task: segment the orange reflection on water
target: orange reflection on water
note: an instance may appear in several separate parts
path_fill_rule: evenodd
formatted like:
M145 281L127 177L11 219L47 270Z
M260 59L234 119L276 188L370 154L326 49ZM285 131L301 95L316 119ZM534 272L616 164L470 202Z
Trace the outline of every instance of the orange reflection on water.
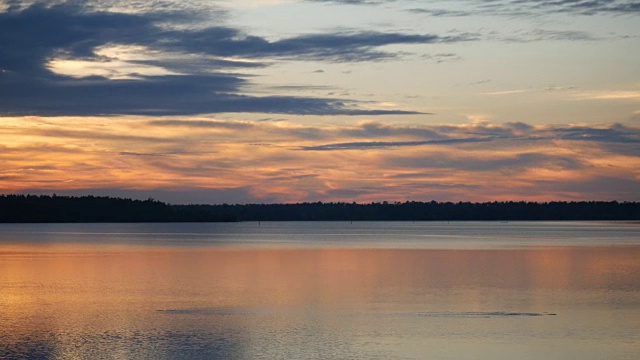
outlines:
M139 251L78 251L71 250L40 252L30 249L0 253L0 275L4 307L10 304L47 302L61 306L70 302L82 304L131 299L160 304L164 298L178 298L182 301L208 302L215 306L242 306L255 304L354 303L367 302L396 293L426 291L430 289L466 289L475 288L532 289L627 289L640 287L640 280L636 275L640 270L640 250L635 247L568 247L526 250L411 250L363 249L218 249L174 250L151 248Z
M118 352L122 358L158 358L168 354L157 352L173 347L174 355L184 351L184 346L216 346L222 341L233 341L229 348L216 348L225 356L236 350L248 358L273 348L285 351L302 350L300 341L313 341L324 351L340 345L349 346L339 351L349 351L355 338L345 343L346 339L368 331L367 339L378 342L377 351L398 351L390 344L410 340L415 348L402 348L416 355L424 351L422 338L405 338L416 332L453 351L461 339L446 337L461 332L473 337L493 332L504 338L517 331L536 331L543 335L575 327L578 332L581 328L622 329L620 333L604 333L603 341L610 343L612 338L629 335L625 332L638 317L636 312L609 312L606 308L638 303L640 286L640 247L562 247L521 250L399 250L377 249L285 249L137 248L123 249L66 245L41 248L15 246L0 253L0 347L23 357L88 358ZM429 318L429 314L493 311L537 312L558 312L563 314L545 322L481 322L472 320ZM586 301L597 307L574 310ZM192 344L191 338L203 339L204 343ZM556 325L548 328L549 321L557 321Z

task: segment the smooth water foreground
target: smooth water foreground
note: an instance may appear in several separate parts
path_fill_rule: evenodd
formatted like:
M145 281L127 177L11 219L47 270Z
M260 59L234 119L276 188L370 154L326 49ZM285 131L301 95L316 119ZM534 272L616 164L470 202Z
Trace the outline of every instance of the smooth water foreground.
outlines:
M489 223L477 222L425 223L364 223L316 222L310 223L158 224L56 224L0 225L0 359L470 359L637 359L640 349L640 223L551 222Z

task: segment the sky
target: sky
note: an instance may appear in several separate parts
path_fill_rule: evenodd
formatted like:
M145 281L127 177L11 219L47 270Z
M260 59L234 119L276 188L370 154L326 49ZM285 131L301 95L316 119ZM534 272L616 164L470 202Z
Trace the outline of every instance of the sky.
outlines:
M221 203L431 201L640 201L640 1L617 0L88 0L0 0L0 193L116 196L142 199L151 198L172 203Z

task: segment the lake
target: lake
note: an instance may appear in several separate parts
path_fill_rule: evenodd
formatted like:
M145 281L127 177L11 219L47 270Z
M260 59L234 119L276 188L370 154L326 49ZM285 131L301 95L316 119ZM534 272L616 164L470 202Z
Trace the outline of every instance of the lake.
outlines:
M0 224L0 359L566 359L637 359L640 352L640 222L248 222L242 223L124 224Z

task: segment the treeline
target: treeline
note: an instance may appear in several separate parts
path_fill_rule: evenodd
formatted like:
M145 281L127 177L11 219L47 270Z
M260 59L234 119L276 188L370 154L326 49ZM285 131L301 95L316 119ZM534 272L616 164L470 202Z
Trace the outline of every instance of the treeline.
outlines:
M108 197L85 196L79 197L55 196L15 195L0 195L0 222L9 223L58 223L76 222L80 223L97 222L206 222L237 221L234 217L215 216L213 212L203 211L199 209L186 207L182 208L170 205L153 199L143 200L137 200Z
M153 199L137 200L107 197L86 196L80 197L19 195L0 195L0 222L8 223L43 222L222 222L245 221L432 221L479 220L505 221L524 220L640 220L640 202L602 202L598 201L584 202L492 202L482 203L460 202L380 202L364 204L350 203L325 203L321 202L290 204L206 205L171 205Z
M482 220L490 221L523 220L640 220L640 203L630 202L551 202L544 203L530 202L494 202L482 203L460 202L413 202L391 203L386 202L365 204L349 203L317 203L250 205L219 205L211 206L203 205L201 209L217 214L231 214L239 220L284 221L413 221ZM184 206L190 208L194 206Z

